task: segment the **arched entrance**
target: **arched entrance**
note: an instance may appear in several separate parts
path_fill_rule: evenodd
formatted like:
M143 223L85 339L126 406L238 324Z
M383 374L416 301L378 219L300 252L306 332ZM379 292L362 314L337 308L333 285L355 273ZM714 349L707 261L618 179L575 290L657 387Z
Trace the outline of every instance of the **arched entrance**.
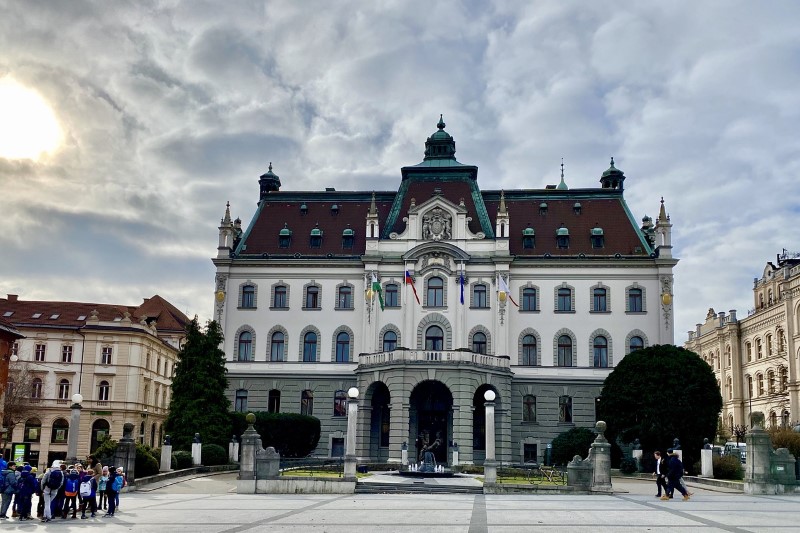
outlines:
M366 396L369 400L371 408L370 421L369 444L369 457L378 461L387 461L389 457L390 427L390 393L387 386L382 382L374 382L368 389Z
M453 397L449 389L442 383L438 381L427 380L422 382L414 388L410 395L409 424L409 461L419 462L420 452L423 446L428 446L435 456L437 463L448 464L448 448L452 433L452 415Z
M484 395L487 390L493 390L497 396L495 402L499 407L500 401L500 397L498 392L494 387L484 384L477 388L473 398L473 456L475 461L482 461L485 459L486 443L486 429L485 400Z
M98 448L103 441L109 438L110 425L105 419L98 419L92 424L90 449L93 453Z

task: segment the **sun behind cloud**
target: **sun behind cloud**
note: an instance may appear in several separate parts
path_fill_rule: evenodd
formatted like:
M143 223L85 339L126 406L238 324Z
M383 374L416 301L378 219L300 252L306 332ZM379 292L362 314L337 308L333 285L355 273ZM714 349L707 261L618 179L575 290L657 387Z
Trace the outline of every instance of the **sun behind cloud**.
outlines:
M61 128L51 107L37 92L19 83L9 76L0 79L0 158L38 160L43 153L52 152L60 146L63 137Z

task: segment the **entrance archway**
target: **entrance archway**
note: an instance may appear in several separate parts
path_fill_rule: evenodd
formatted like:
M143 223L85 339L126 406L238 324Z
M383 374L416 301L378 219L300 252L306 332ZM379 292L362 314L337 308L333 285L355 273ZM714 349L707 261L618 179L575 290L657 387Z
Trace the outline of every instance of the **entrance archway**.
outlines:
M92 424L91 435L90 449L92 453L101 445L103 441L109 438L109 433L110 427L109 422L104 419L98 419Z
M390 393L387 386L382 382L374 382L368 389L366 396L369 401L371 406L369 440L369 456L379 462L388 460L389 454L390 430Z
M420 462L420 452L425 445L433 452L437 463L448 464L448 448L452 433L452 416L453 398L449 388L439 381L428 380L422 382L414 388L410 395L409 408L409 443L414 443L413 448L409 445L409 461Z

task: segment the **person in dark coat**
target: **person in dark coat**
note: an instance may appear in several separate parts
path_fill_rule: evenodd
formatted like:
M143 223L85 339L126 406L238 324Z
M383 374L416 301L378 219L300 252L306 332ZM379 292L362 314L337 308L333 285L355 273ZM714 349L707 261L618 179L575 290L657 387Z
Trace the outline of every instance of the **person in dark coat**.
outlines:
M18 510L19 520L31 520L32 497L36 490L38 485L38 481L31 471L33 469L27 464L22 470L18 482L18 490L16 498L18 503Z
M656 477L657 489L656 497L659 498L662 496L662 487L665 494L670 495L667 490L666 477L668 470L668 462L662 455L660 451L655 451L654 456L656 464L654 475Z
M7 519L8 517L6 513L11 503L13 497L17 490L16 463L13 461L9 461L6 467L0 474L3 478L3 483L4 489L2 492L2 504L0 507L0 519Z
M109 466L109 477L106 486L106 490L108 505L108 511L103 517L113 517L115 512L117 491L115 488L119 486L119 482L115 480L119 477L113 466Z
M669 494L673 494L676 489L683 495L683 500L688 501L690 497L688 493L683 487L681 480L684 470L682 461L680 459L673 449L669 449L668 453L670 457L668 465L667 478L667 489ZM669 495L666 494L660 498L666 500L671 499Z

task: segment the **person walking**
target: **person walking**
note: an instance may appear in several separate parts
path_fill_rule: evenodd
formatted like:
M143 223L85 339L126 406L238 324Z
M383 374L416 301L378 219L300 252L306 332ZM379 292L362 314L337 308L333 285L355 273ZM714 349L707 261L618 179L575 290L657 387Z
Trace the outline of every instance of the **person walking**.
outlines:
M65 484L68 473L67 470L67 466L65 462L58 460L58 467L61 473L62 482L56 493L54 494L51 511L53 517L62 517L65 498Z
M44 474L41 481L42 492L44 500L43 516L42 521L49 522L52 520L54 505L58 493L62 488L64 480L63 474L61 470L59 461L54 461L52 466Z
M99 496L98 508L105 510L107 510L107 484L109 477L109 469L107 466L103 466L99 477L97 485L98 485L97 489Z
M2 504L0 507L0 519L7 519L8 517L6 513L11 503L12 497L16 494L18 485L16 473L16 463L13 461L9 461L5 469L0 472L1 479L0 482L0 488L2 488Z
M116 499L118 492L122 486L122 477L116 473L116 471L113 467L109 467L109 478L106 484L106 491L108 503L108 511L103 517L113 517L116 509Z
M667 489L668 493L661 497L661 500L669 500L671 494L673 494L676 489L683 495L683 500L687 502L690 498L689 493L684 489L681 480L684 471L682 462L673 449L669 449L668 453L670 457L668 465L667 478Z
M656 464L654 475L656 477L657 489L656 497L661 499L662 493L662 487L665 494L669 495L666 482L666 474L668 470L668 465L666 459L662 457L661 451L654 451L654 456Z

